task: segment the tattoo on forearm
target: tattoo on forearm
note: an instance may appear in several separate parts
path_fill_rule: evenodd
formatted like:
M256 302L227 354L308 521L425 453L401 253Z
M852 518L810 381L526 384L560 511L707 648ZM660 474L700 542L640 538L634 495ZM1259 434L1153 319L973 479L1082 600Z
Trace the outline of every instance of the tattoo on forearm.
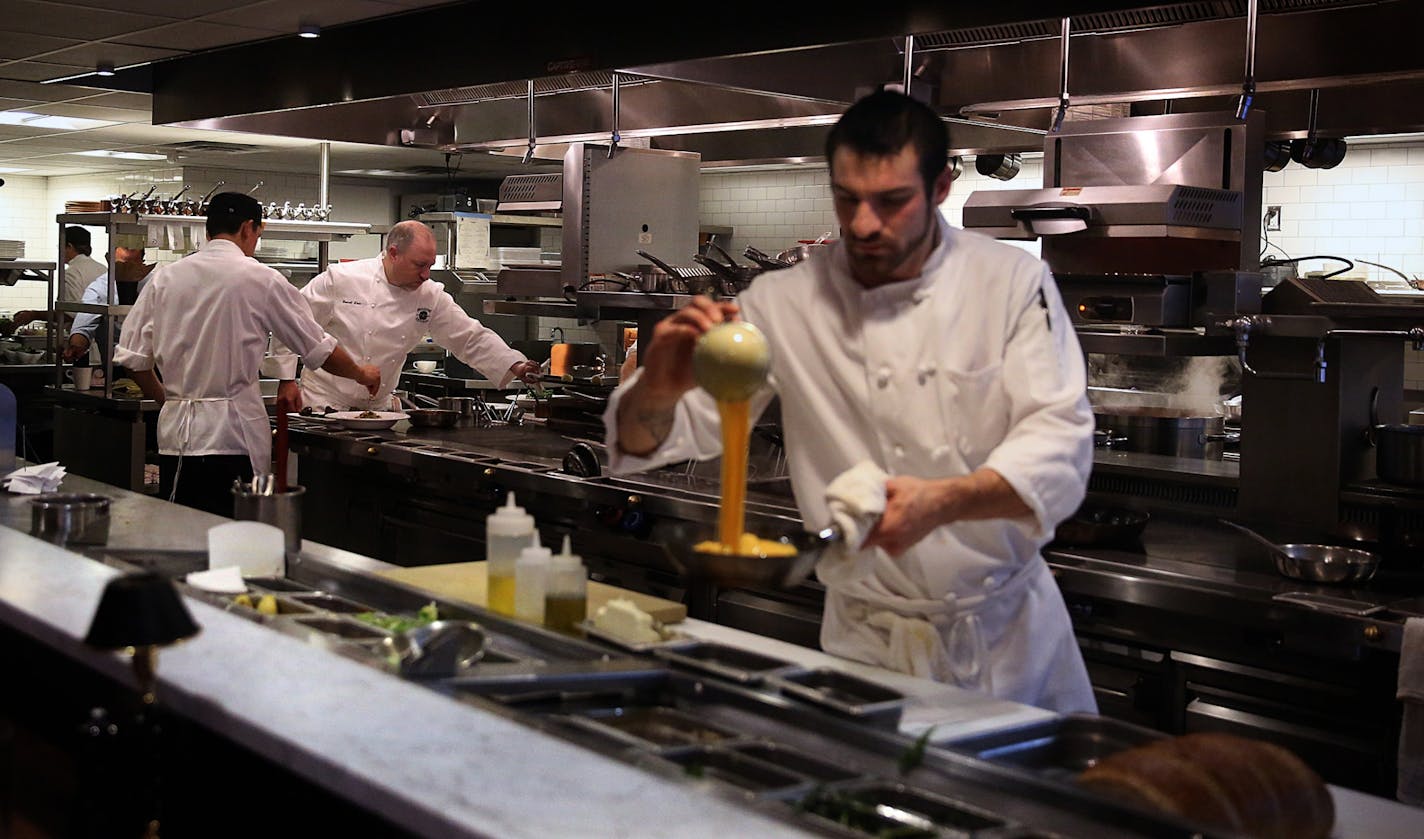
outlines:
M664 410L640 410L636 411L633 418L636 424L656 440L660 442L664 440L670 432L675 418L675 411L663 409Z

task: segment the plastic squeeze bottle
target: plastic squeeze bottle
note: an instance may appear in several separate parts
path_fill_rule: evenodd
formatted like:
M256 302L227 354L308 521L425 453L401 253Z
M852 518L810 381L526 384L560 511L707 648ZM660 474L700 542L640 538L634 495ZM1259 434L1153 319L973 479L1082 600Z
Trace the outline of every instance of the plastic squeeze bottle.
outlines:
M551 562L551 551L540 544L539 535L535 532L532 546L524 548L515 564L514 615L519 619L542 625L544 614L546 579Z
M587 618L587 574L579 556L571 552L570 536L565 535L561 553L552 557L546 584L544 607L544 625L557 631L571 633Z
M534 543L535 533L533 516L517 505L515 495L511 490L506 505L498 509L486 519L487 561L487 605L496 612L510 616L515 616L515 565L523 549Z

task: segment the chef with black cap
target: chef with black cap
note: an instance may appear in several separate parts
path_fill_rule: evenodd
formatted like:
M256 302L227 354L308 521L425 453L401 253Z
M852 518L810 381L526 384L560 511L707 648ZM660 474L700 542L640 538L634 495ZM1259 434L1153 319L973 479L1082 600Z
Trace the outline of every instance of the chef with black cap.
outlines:
M160 491L169 500L223 515L233 515L231 484L271 470L271 428L258 384L258 371L272 334L303 357L307 363L360 383L374 394L380 387L379 368L359 365L313 320L309 306L284 276L252 259L264 226L260 204L247 194L229 192L216 195L209 204L206 226L208 241L196 252L154 271L126 321L114 361L129 369L146 396L163 404L159 417Z

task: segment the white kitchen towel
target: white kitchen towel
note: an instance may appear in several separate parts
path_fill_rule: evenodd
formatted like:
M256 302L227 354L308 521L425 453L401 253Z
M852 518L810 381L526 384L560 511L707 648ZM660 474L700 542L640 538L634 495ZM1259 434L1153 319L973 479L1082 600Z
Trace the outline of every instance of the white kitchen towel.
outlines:
M56 462L29 466L13 471L3 478L4 487L11 492L18 494L38 494L56 492L66 473L66 469Z
M1418 806L1424 805L1424 618L1409 618L1405 623L1404 637L1401 645L1397 687L1397 698L1403 703L1403 718L1399 742L1397 784L1397 798L1402 802Z
M864 461L837 476L826 488L825 499L835 525L841 532L840 544L827 552L818 564L817 577L831 588L849 583L870 573L878 551L860 548L886 507L886 485L889 475L872 462Z

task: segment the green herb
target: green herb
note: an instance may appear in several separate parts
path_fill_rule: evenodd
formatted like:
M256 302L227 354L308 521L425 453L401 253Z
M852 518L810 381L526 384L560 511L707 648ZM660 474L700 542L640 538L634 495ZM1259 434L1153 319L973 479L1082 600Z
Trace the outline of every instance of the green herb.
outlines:
M902 753L897 761L900 774L907 774L922 764L926 748L936 726L930 726L917 738L915 742Z
M426 625L439 619L436 603L432 602L421 607L414 618L378 612L361 612L353 615L356 619L373 626L395 633L407 631L411 629Z

